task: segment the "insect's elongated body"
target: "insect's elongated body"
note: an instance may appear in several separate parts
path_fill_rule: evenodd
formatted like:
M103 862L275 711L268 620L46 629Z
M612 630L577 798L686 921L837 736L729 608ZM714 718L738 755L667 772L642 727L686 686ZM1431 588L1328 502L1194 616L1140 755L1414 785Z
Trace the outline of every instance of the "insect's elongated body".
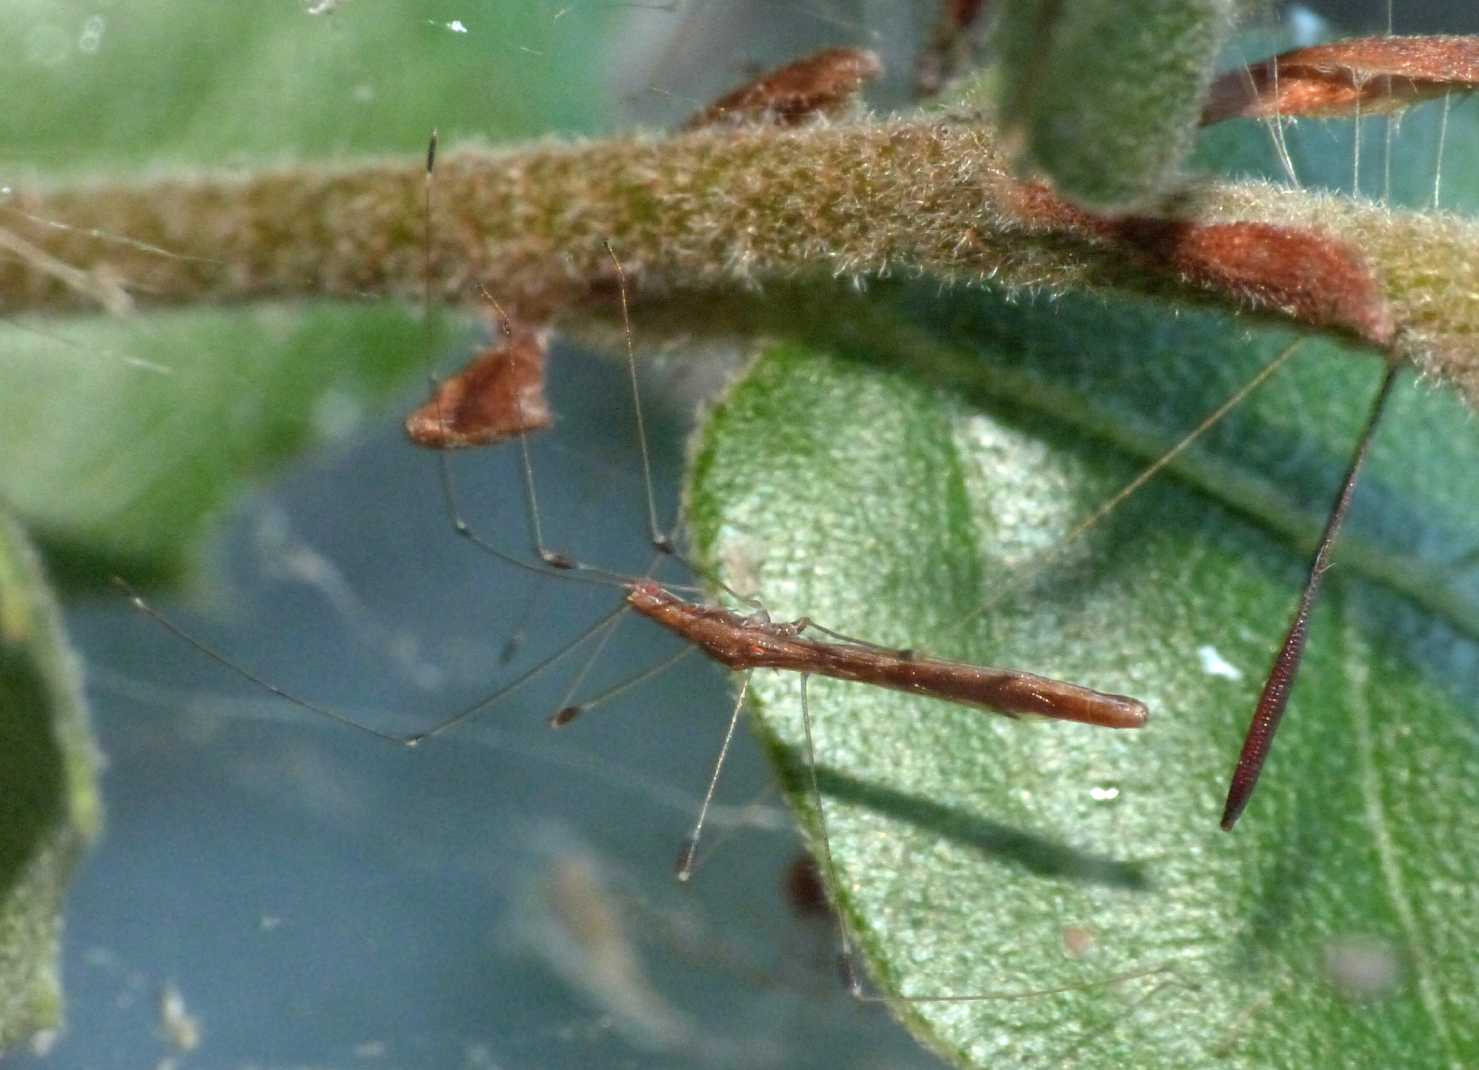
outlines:
M1149 717L1145 705L1137 700L1017 670L980 666L849 643L818 641L801 637L809 622L804 619L790 622L772 622L758 616L744 616L720 607L687 602L650 580L632 583L625 600L634 610L695 644L708 656L735 670L762 668L794 671L868 684L1013 716L1032 715L1111 728L1140 728Z

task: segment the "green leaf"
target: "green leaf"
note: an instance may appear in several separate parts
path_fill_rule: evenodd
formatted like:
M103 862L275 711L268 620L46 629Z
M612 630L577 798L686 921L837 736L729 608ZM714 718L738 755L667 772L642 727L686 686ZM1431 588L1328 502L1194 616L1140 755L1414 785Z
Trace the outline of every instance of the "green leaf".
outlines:
M155 5L114 13L7 0L0 7L20 41L0 75L0 92L10 104L0 116L0 138L8 171L22 165L44 167L47 179L146 166L155 171L172 159L187 166L296 161L354 154L418 151L435 125L445 138L533 136L557 130L590 131L604 116L593 65L577 61L603 47L610 12L587 12L565 23L537 4L436 0L396 9L345 2L329 16L313 16L297 1L278 5Z
M7 0L0 12L22 30L16 54L0 73L0 92L9 103L0 119L4 185L73 182L88 175L226 165L300 164L377 153L420 154L434 126L447 142L591 131L605 120L598 65L583 61L605 47L606 14L561 21L537 5L433 2L392 11L373 4L343 4L331 15L311 16L307 4L156 7L93 13ZM0 423L8 428L0 488L42 545L61 584L90 589L119 573L142 585L178 580L190 565L206 522L243 489L294 455L349 430L359 416L382 413L393 394L409 398L429 354L450 349L450 327L384 303L196 309L175 314L9 321L0 373ZM543 51L543 44L557 44L558 66Z
M0 390L0 418L14 436L0 491L34 527L62 578L77 587L96 586L118 573L137 585L178 578L208 518L229 502L243 480L260 475L312 444L344 433L368 413L379 413L388 394L405 392L407 374L450 343L448 324L440 318L427 325L409 311L390 305L373 307L318 306L311 314L280 306L241 311L202 309L151 316L147 324L88 318L49 331L10 331L6 362L17 374L13 389Z
M62 898L68 877L84 846L97 836L102 819L95 776L97 760L90 732L78 666L33 550L9 515L0 510L0 988L0 1050L40 1030L59 1026L62 1007L58 962Z
M809 689L827 826L840 880L832 890L882 991L910 995L1014 994L1021 998L895 1005L923 1042L962 1066L1329 1065L1467 1065L1479 1059L1479 923L1468 903L1479 791L1475 578L1449 574L1442 604L1423 601L1441 563L1472 549L1472 479L1479 443L1455 401L1407 385L1381 435L1351 523L1351 539L1332 573L1291 710L1254 803L1233 835L1218 830L1222 797L1253 702L1291 611L1310 543L1381 373L1379 362L1320 345L1301 355L1190 456L1020 588L1022 571L1185 430L1185 412L1206 412L1290 340L1284 333L1246 334L1236 322L1136 303L1019 305L977 296L945 304L907 294L896 317L860 314L849 331L771 349L710 415L696 455L690 498L696 547L734 585L754 581L774 616L806 615L846 633L979 663L1021 668L1143 698L1153 721L1137 733L1012 720L852 684L814 679ZM815 847L820 826L806 786L797 678L758 673L752 705Z
M1046 173L1064 197L1099 211L1127 211L1147 204L1179 178L1181 164L1193 144L1203 95L1212 77L1212 64L1233 22L1229 0L1162 0L1129 8L1115 0L1011 0L1003 6L996 37L1003 64L1003 121L1023 131L1025 158Z

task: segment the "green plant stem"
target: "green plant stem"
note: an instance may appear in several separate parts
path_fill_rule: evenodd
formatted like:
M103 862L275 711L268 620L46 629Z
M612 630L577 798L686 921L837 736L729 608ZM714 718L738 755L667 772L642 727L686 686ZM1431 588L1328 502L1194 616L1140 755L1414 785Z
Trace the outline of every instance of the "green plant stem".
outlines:
M138 303L174 304L308 296L421 295L429 263L433 294L444 300L477 300L479 285L525 315L544 318L610 277L603 241L612 241L629 275L646 289L722 287L814 275L866 277L913 271L964 284L988 279L1023 291L1118 290L1174 295L1277 314L1282 311L1243 289L1188 282L1170 264L1053 214L1031 211L988 125L913 120L781 130L702 131L680 137L544 144L504 151L466 149L442 158L433 185L433 248L425 249L425 166L404 159L336 169L296 168L239 176L207 175L12 194L2 217L9 255L0 269L0 311L75 309L124 289ZM1362 253L1374 270L1396 327L1394 351L1458 388L1479 407L1479 256L1479 224L1449 216L1391 211L1376 204L1254 183L1201 186L1178 201L1178 217L1200 224L1245 221L1319 231Z

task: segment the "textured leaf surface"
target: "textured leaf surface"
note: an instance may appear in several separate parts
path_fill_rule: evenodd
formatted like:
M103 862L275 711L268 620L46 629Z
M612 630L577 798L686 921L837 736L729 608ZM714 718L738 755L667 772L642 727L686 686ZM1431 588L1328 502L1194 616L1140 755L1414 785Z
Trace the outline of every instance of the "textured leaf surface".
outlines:
M1192 145L1203 93L1211 78L1211 64L1233 21L1229 0L1163 0L1138 6L1129 27L1125 6L1110 0L1010 0L1003 8L996 32L1003 63L1003 118L1022 129L1027 159L1046 173L1064 197L1100 211L1124 211L1140 206L1166 190L1178 177L1180 165Z
M1187 412L1207 411L1288 340L1196 314L1170 320L1147 306L1010 305L976 297L948 312L921 298L910 307L936 328L866 326L827 345L775 347L712 415L697 456L691 497L697 544L733 584L754 578L773 614L801 615L880 642L1050 674L1147 700L1153 723L1136 733L1006 719L827 680L811 684L824 801L841 883L835 891L884 990L907 994L1015 993L1022 998L904 1005L898 1011L925 1041L964 1066L1320 1065L1338 1050L1345 1065L1465 1065L1479 1058L1474 999L1479 928L1466 904L1474 854L1479 748L1473 580L1451 577L1443 606L1422 603L1437 563L1471 550L1475 436L1451 399L1407 386L1381 439L1352 526L1351 553L1336 566L1297 695L1258 796L1236 834L1216 828L1225 785L1251 706L1293 603L1304 557L1380 370L1378 363L1324 350L1305 354L1221 428L1175 477L1154 484L1015 595L1004 585L1183 430ZM755 706L813 836L817 820L802 785L798 680L758 673ZM957 622L1002 589L1010 595L962 627ZM893 361L927 365L929 383Z
M11 518L0 512L0 786L0 1019L0 1050L34 1032L60 1025L62 1000L58 969L61 901L67 878L83 846L97 835L101 811L94 777L96 764L78 668L31 547Z

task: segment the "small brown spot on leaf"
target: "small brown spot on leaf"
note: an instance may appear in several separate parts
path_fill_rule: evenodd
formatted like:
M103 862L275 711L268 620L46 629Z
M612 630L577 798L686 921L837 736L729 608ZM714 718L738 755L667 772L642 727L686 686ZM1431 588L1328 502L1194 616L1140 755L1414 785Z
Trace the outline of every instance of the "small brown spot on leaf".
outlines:
M741 87L723 96L687 121L680 129L687 131L715 126L743 126L752 125L795 126L814 118L837 116L852 106L863 86L881 73L882 66L878 56L872 51L847 48L830 48L767 72Z
M1078 926L1065 926L1061 933L1064 952L1069 958L1078 959L1084 957L1094 949L1098 942L1097 932L1092 927Z
M503 341L482 351L457 374L439 384L433 397L409 416L405 425L408 436L417 444L436 449L450 449L494 444L522 433L545 430L553 421L543 390L547 333L514 327Z
M1212 84L1202 118L1203 126L1234 117L1345 117L1397 110L1451 91L1468 91L1479 87L1479 36L1414 36L1357 38L1295 50L1249 66L1225 72Z

